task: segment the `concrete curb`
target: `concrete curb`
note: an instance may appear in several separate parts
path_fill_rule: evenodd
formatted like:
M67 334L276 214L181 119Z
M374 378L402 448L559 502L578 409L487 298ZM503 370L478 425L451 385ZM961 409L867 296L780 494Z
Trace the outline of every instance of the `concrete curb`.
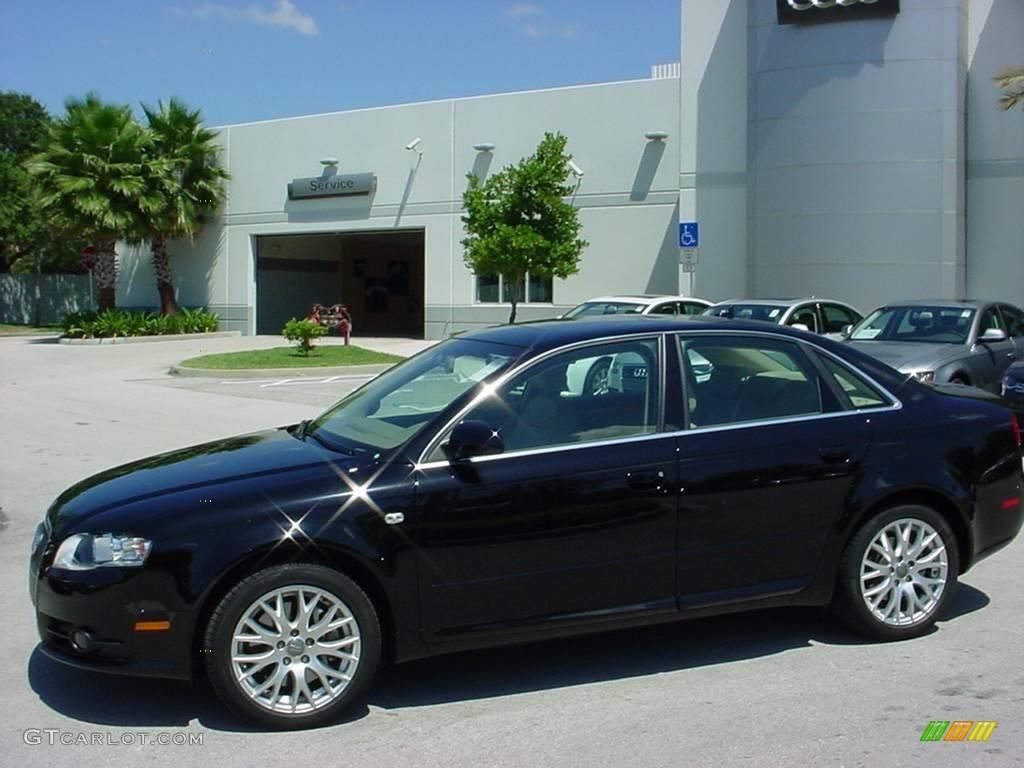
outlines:
M317 378L348 375L353 376L375 375L389 369L394 364L375 364L373 365L360 365L325 367L293 368L217 370L195 368L178 365L170 367L168 374L179 376L231 379L268 378L287 379Z
M222 332L198 333L149 336L114 337L110 338L92 338L74 339L60 338L59 343L66 345L104 345L158 342L188 340L197 340L217 338L240 337L240 331L220 331Z

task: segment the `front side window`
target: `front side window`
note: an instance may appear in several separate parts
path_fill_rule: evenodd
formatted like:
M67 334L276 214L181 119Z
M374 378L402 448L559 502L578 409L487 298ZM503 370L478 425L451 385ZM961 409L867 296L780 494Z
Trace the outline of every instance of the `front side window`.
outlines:
M821 304L825 325L824 332L829 334L840 333L846 325L855 325L861 318L858 314L842 306L831 304Z
M1015 338L1017 337L1024 336L1024 314L1018 309L1010 305L1001 305L1000 309L1006 322L1009 335Z
M437 345L386 372L342 400L312 422L307 432L344 451L359 452L394 449L408 441L470 389L497 376L523 353L521 348L481 341L453 339Z
M553 302L553 280L549 277L534 276L527 274L525 280L517 287L500 276L476 275L476 303L511 303L514 294L517 303L540 303L547 304Z
M711 337L681 341L681 348L686 374L686 388L690 429L822 413L823 409L821 382L813 366L797 345L785 342L747 338L727 339Z
M994 306L986 309L983 315L979 335L989 329L1006 330L1001 316Z
M793 312L786 325L801 325L811 332L818 333L818 323L814 306L806 306L800 308Z
M506 452L582 443L650 434L658 430L659 408L660 364L657 341L632 339L581 347L540 361L513 377L471 409L463 419L481 421L498 432L504 443ZM432 459L443 455L436 451Z

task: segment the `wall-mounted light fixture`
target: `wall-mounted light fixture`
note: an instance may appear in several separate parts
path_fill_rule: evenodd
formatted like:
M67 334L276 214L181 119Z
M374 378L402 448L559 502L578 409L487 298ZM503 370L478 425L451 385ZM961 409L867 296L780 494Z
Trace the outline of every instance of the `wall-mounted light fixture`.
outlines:
M578 180L584 176L584 172L573 160L569 160L568 164L572 173Z
M646 139L653 141L665 141L669 136L669 132L662 130L652 130L650 131L646 131L644 135Z
M491 142L481 142L473 145L473 149L479 152L493 152L495 148L495 144Z
M329 167L336 166L340 163L337 157L322 157L319 161L322 166Z

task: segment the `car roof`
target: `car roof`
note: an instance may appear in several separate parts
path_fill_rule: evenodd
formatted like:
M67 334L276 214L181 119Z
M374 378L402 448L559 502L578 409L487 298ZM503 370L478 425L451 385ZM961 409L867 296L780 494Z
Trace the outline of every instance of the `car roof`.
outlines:
M792 306L808 302L822 302L839 304L845 306L851 306L846 302L833 299L811 296L813 297L793 298L780 298L774 299L770 298L750 299L735 298L719 302L713 306L735 305L772 306Z
M997 302L993 300L963 299L916 299L912 300L897 301L886 303L882 307L919 306L939 307L962 308L980 308L997 303L1010 303L1008 302Z
M585 300L582 304L606 302L614 302L644 304L649 304L665 300L690 300L702 304L708 304L706 300L697 297L666 294L626 294L622 295L615 295L596 297Z
M605 315L591 318L546 320L489 327L459 334L457 338L477 340L528 348L540 351L578 342L631 334L656 333L670 331L723 330L734 332L747 330L760 333L771 333L807 340L807 332L757 321L700 316L679 317L662 315ZM816 342L821 338L814 336Z

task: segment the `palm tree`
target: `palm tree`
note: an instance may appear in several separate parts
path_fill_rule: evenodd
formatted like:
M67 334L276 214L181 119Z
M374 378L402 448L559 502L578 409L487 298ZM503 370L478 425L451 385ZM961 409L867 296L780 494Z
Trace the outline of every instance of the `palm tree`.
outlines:
M168 172L163 181L168 205L153 216L148 223L155 275L163 314L174 314L176 309L171 261L167 246L169 240L182 237L195 238L207 217L219 207L224 197L223 181L230 176L219 164L217 146L213 143L218 133L204 127L199 109L191 110L178 99L172 98L166 106L159 101L157 110L141 105L154 137L153 153L166 162Z
M999 105L1004 111L1008 111L1024 100L1024 66L1011 66L1000 71L993 79L997 88L1003 90L1003 96L999 101Z
M42 150L29 161L28 168L42 182L41 203L68 222L72 229L92 242L96 250L95 277L99 309L113 308L116 302L117 262L116 243L120 240L139 240L144 220L167 205L158 183L165 171L161 161L150 154L153 139L151 133L133 118L130 107L105 103L94 93L88 93L84 99L70 98L65 102L66 114L52 124L49 139Z

